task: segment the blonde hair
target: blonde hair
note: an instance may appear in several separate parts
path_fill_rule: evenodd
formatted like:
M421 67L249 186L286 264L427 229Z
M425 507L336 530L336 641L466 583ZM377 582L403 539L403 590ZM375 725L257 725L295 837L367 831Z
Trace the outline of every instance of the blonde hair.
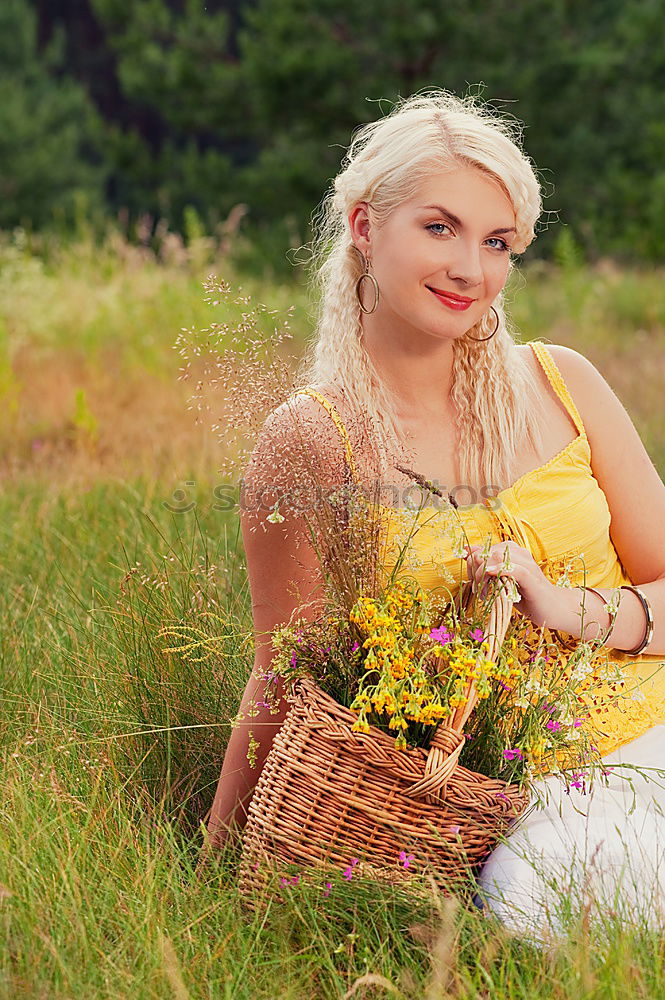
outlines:
M519 147L519 123L499 116L470 97L462 98L439 89L401 99L387 115L356 130L340 170L314 218L313 270L319 293L315 335L306 353L298 375L299 385L337 384L353 411L372 415L376 431L376 443L382 456L402 454L406 443L390 395L362 343L360 311L354 287L363 269L362 257L352 242L347 216L359 201L369 202L379 223L412 194L414 187L434 171L472 166L495 178L509 197L516 216L515 252L522 253L534 238L534 225L542 210L540 186L531 162ZM502 292L493 303L500 321L494 338L482 344L463 337L454 341L451 398L458 416L459 468L464 482L507 486L515 458L527 439L537 449L541 448L541 400L538 384L520 353L514 349L515 342L505 311ZM470 337L488 337L497 321L491 309L469 332Z

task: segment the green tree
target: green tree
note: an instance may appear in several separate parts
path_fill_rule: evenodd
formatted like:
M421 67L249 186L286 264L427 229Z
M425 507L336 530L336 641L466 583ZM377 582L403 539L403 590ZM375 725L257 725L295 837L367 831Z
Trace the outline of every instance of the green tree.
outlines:
M256 155L242 95L242 72L230 28L230 18L227 10L215 12L205 0L186 0L176 7L164 0L144 0L138 5L119 0L90 0L95 13L103 25L116 58L118 79L123 93L135 106L156 111L166 126L166 137L154 143L137 131L114 124L109 131L108 154L114 166L114 203L137 212L148 211L166 218L180 229L187 206L192 204L211 226L227 214L238 199L234 190L235 164Z
M83 87L60 72L62 67L63 37L57 34L44 52L38 52L36 14L27 0L4 0L0 7L0 228L23 223L37 227L53 223L54 217L66 223L71 221L83 201L90 207L102 205L105 171L101 152L102 138L101 124Z

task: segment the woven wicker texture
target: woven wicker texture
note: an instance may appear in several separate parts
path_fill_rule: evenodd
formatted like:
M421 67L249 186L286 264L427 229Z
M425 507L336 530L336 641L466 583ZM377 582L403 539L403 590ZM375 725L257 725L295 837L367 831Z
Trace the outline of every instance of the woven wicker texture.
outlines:
M266 888L267 880L294 863L304 868L345 867L357 857L368 870L397 883L404 882L406 874L398 859L401 850L414 854L408 870L414 874L428 866L445 891L468 878L486 858L500 835L527 805L529 794L513 785L470 771L457 763L464 741L463 728L478 699L471 681L466 705L444 725L439 725L429 748L395 749L393 737L372 726L368 735L350 730L357 715L335 701L308 678L294 684L289 711L266 760L251 801L242 840L239 889L249 899ZM485 634L490 637L489 658L494 658L503 640L513 606L502 593L494 604Z

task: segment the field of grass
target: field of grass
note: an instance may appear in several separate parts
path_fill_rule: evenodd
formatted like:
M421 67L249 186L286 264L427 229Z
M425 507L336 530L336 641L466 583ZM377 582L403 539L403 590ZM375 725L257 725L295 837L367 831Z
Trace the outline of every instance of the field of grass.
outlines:
M0 244L0 653L2 797L0 807L0 998L314 998L353 997L456 998L656 998L665 995L664 937L609 925L605 937L582 920L567 939L546 953L504 933L496 923L443 898L414 902L362 879L338 880L325 900L314 886L295 887L284 903L267 898L260 914L243 910L236 893L234 849L228 849L196 875L202 820L210 804L230 726L251 665L249 600L236 515L213 503L220 461L218 437L186 407L191 387L178 379L179 358L173 348L179 329L210 322L200 282L209 271L230 278L229 267L206 247L186 247L162 260L115 237L100 247L83 242L37 257L20 239ZM661 389L665 372L665 284L663 271L623 272L609 262L588 269L564 255L557 266L534 263L511 283L512 314L523 339L542 337L580 349L600 368L628 408L662 476L665 471ZM272 308L295 305L292 327L298 339L308 335L308 306L302 285L278 287L246 276L240 283ZM174 639L161 631L177 624L210 643L215 653L201 660L168 650ZM176 513L165 506L186 483L190 509Z

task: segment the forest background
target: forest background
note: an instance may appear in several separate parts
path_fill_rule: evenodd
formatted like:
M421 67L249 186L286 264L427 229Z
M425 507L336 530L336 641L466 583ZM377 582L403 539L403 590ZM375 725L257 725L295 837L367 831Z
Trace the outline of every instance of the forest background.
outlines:
M395 98L435 84L462 94L472 91L524 122L527 151L538 166L545 191L546 216L531 255L551 257L561 221L590 260L607 253L636 261L662 259L665 219L665 57L656 40L662 33L665 12L662 0L590 0L582 5L568 0L466 1L342 0L139 0L2 0L0 14L0 227L67 227L119 214L131 233L146 214L182 233L198 219L208 233L225 223L235 206L244 206L243 225L259 264L287 271L286 250L306 242L309 220L355 126L385 113Z

